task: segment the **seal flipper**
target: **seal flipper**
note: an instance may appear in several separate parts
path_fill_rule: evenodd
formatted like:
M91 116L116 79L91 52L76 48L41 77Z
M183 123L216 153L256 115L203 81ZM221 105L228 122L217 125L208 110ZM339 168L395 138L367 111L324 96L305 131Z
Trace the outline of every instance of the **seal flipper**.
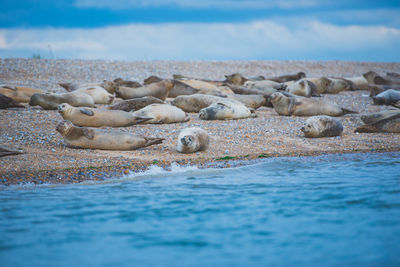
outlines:
M84 128L83 130L82 128L82 132L84 136L90 140L94 139L95 134L93 129Z
M150 138L144 137L145 141L146 139L146 144L145 142L144 146L149 146L155 144L160 144L166 139L162 138Z
M91 110L84 108L79 108L79 111L83 114L87 115L88 116L94 116L94 112Z
M342 109L343 114L359 114L357 113L359 112L348 109L342 107L341 109Z

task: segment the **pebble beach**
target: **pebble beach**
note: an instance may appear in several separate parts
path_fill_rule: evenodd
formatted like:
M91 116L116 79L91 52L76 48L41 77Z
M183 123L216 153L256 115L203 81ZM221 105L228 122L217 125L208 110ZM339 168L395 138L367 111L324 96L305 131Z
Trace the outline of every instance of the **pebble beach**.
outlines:
M300 130L307 117L279 116L273 108L263 107L256 110L257 117L239 120L209 121L200 120L197 114L191 112L189 122L174 124L148 125L137 125L115 129L149 137L162 137L166 139L162 144L131 151L110 151L70 148L66 146L61 135L54 128L63 118L54 110L45 110L25 104L25 108L13 108L0 110L0 144L7 145L24 150L23 154L1 157L0 184L6 185L30 183L39 184L57 184L76 183L88 180L98 181L123 176L132 172L145 170L151 165L157 165L168 169L172 164L185 165L196 165L200 167L227 167L237 164L243 164L269 157L290 156L307 156L334 153L400 151L400 135L387 133L354 133L355 128L361 125L360 115L385 110L389 107L373 105L368 91L348 91L333 95L323 95L322 99L336 103L343 107L357 111L359 114L350 114L336 118L342 122L344 130L340 137L307 139ZM225 75L240 73L245 76L272 76L303 72L309 77L344 77L359 76L371 70L381 74L388 72L400 72L400 63L349 62L337 61L187 61L137 61L133 62L94 60L4 59L0 59L0 84L38 88L50 92L66 92L57 84L61 82L95 82L119 78L135 80L139 82L152 75L170 79L174 73L192 77L213 80L223 80ZM182 154L175 151L177 137L180 131L188 127L199 127L205 129L210 135L210 144L208 150L191 154Z

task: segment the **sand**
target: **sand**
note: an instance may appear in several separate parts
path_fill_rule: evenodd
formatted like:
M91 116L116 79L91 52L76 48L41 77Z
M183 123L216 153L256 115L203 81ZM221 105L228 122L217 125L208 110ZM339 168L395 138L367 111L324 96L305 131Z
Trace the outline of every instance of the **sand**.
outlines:
M107 151L69 148L65 144L62 137L54 128L63 119L56 111L46 111L39 107L13 108L0 111L0 143L23 149L24 154L0 158L0 183L5 185L25 183L75 183L87 180L102 180L128 174L129 172L143 170L152 164L167 168L173 163L188 165L227 167L232 165L232 160L240 160L244 164L250 160L268 157L310 155L380 151L400 151L400 135L385 133L354 133L354 129L361 124L360 115L384 110L389 107L373 105L367 91L349 91L334 95L323 95L322 99L336 103L346 108L358 111L360 114L350 114L337 118L343 123L344 131L341 137L306 139L300 130L307 117L279 116L272 108L262 107L256 111L258 117L238 120L216 121L203 121L194 113L190 114L190 121L185 123L156 125L139 125L113 129L151 137L165 137L164 143L132 151ZM173 73L206 79L223 80L225 75L238 72L246 76L272 76L304 71L308 77L335 76L343 77L358 76L370 70L383 74L387 72L400 72L400 63L379 63L331 61L327 62L289 61L230 61L226 62L200 61L177 62L173 61L138 61L134 62L89 60L0 59L0 83L38 88L51 92L64 92L57 82L94 82L106 79L112 80L118 77L140 81L151 75L155 75L165 78L172 78ZM211 138L209 150L192 154L180 154L175 149L177 137L181 129L194 126L203 128L209 132Z

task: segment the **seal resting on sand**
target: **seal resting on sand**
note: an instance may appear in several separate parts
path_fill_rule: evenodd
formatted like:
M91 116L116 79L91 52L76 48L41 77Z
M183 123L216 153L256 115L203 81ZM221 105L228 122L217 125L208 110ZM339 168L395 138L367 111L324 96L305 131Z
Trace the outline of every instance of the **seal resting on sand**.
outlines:
M151 96L164 100L168 97L169 92L172 88L174 85L172 81L170 80L162 80L162 81L149 84L141 87L135 88L120 86L116 91L117 96L118 96L124 99L130 99L142 97L147 96Z
M379 94L374 97L372 97L373 99L374 104L379 105L392 105L400 108L400 91L392 89L389 89Z
M196 127L191 127L193 128L186 128L181 131L178 136L177 145L177 151L183 153L193 153L198 151L205 150L208 146L209 142L209 138L208 133L204 130L200 128Z
M165 102L155 97L150 96L146 96L144 97L126 100L124 100L113 105L107 107L107 109L116 110L122 110L127 112L140 110L141 109L151 104L157 103L162 104Z
M46 93L43 90L34 88L16 86L2 85L0 87L0 94L2 94L10 98L19 103L28 103L30 100L30 98L33 94L38 93Z
M356 113L358 112L347 109L341 107L336 104L324 101L311 98L299 97L289 97L279 92L272 94L270 99L276 112L280 115L284 115L288 116L292 115L297 116L313 116L320 115L337 116L341 116L345 114Z
M57 125L56 129L63 137L66 144L71 147L78 148L112 150L133 150L155 144L160 144L165 138L151 138L134 135L133 134L101 129L74 126L70 121L63 121Z
M341 122L336 119L329 116L322 115L320 116L314 116L307 119L304 126L300 130L304 133L305 137L310 138L331 137L336 136L340 136L343 131L343 126Z
M19 103L14 100L13 99L2 94L0 94L0 109L4 109L16 107L20 107L24 108L24 106L19 104Z
M253 109L250 109L240 102L232 99L228 99L226 100L221 100L214 103L206 108L201 109L199 113L199 118L205 120L218 120L233 119L237 119L248 118L252 116Z
M355 132L365 133L370 132L370 133L379 132L396 133L400 133L400 109L394 109L392 110L387 110L380 112L361 116L361 120L363 121L364 125L358 127Z
M173 123L181 122L185 122L189 121L190 117L182 110L178 107L167 104L152 104L132 113L134 116L140 117L151 118L144 123L154 124Z
M79 107L94 107L95 105L93 98L89 95L84 93L69 92L67 93L58 94L54 93L36 94L31 96L29 103L30 106L40 106L46 110L56 110L60 104L64 103L68 103L72 106Z
M69 120L74 124L78 126L97 127L107 126L112 127L124 127L129 126L152 119L152 118L143 117L137 116L132 113L119 110L96 109L94 108L79 108L73 107L66 103L62 103L64 104L59 105L58 110L61 115L65 120Z

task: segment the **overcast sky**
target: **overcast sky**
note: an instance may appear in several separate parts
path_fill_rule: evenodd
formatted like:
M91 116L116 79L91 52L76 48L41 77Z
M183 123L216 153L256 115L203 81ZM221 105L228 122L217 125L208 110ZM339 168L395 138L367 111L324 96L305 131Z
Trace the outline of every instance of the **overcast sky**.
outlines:
M43 58L64 58L134 60L156 60L161 59L184 60L320 60L381 61L399 62L400 58L400 1L374 1L282 0L269 1L255 0L246 1L236 0L147 0L42 0L8 1L0 0L0 57L29 57L39 55Z

